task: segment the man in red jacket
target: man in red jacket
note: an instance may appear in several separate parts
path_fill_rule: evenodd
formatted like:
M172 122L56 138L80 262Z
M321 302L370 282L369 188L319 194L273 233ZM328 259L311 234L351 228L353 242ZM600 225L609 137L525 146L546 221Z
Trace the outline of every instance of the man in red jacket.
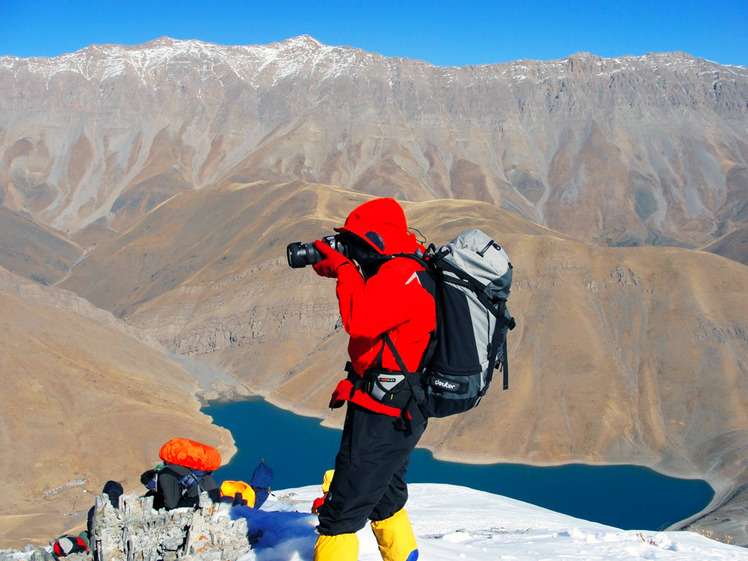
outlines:
M357 561L358 541L355 534L370 520L384 561L416 561L418 553L415 537L404 508L408 494L404 478L412 451L426 428L426 420L420 415L413 415L410 387L382 336L388 334L409 372L416 372L436 324L432 281L419 261L396 254L413 254L422 248L408 229L403 210L394 199L374 199L354 209L338 232L350 259L321 241L314 243L324 259L313 266L318 275L337 279L336 290L344 328L349 335L348 351L350 358L348 378L338 383L329 406L336 408L348 402L342 438L331 486L323 504L319 508L319 536L314 553L314 561Z

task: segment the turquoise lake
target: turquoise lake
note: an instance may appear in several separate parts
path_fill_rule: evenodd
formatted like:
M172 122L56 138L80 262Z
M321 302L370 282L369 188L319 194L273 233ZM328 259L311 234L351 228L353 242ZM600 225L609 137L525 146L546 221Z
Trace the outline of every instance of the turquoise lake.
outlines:
M438 461L427 450L417 449L412 456L407 478L408 483L447 483L461 485L513 498L573 516L625 529L659 530L699 512L709 503L713 496L713 489L705 481L677 479L665 476L647 468L627 465L617 466L566 465L557 467L538 467L516 464L473 465ZM273 490L319 484L325 471L333 468L341 433L337 430L321 427L319 419L298 416L257 399L243 402L210 405L202 411L214 418L215 423L230 430L236 442L238 452L228 465L222 467L215 474L217 480L249 480L261 458L274 470Z

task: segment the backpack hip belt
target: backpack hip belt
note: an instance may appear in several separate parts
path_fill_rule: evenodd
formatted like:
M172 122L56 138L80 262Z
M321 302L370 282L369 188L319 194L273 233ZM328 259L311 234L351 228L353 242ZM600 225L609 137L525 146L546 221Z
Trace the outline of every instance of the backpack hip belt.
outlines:
M364 383L363 390L367 393L374 399L384 404L401 409L405 406L410 398L411 393L409 390L405 374L401 372L375 368L370 368L364 373L363 380Z
M424 422L426 418L418 405L420 399L422 400L423 392L418 382L422 374L421 372L409 373L373 368L367 369L363 378L354 370L349 361L345 367L347 374L347 380L352 384L351 393L351 401L356 402L353 398L354 394L359 391L365 394L375 402L384 406L391 411L399 411L399 421L401 429L408 433L411 429L411 422ZM367 390L371 387L378 387L383 399L380 399ZM389 380L396 377L400 382L394 384ZM389 387L392 391L382 391ZM390 338L385 334L385 341ZM391 413L385 413L391 416Z
M368 369L360 376L354 369L349 361L344 368L348 374L347 378L353 385L352 392L361 391L367 394L376 401L385 405L399 409L403 409L407 404L411 396L406 376L402 372L373 367Z

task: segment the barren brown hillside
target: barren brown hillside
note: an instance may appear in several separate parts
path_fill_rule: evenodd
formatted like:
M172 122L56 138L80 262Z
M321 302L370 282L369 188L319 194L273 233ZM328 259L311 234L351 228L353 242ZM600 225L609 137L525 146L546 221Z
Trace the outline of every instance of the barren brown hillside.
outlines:
M704 251L708 251L734 260L748 266L748 227L742 227L724 236L702 248Z
M64 238L60 233L10 211L0 205L0 267L45 285L52 284L61 278L83 253L83 249L70 240Z
M30 543L42 544L68 530L80 531L85 525L85 516L107 479L121 481L127 492L141 492L139 475L157 461L160 445L178 435L216 445L227 462L234 450L233 439L227 431L210 424L210 418L199 412L200 404L192 393L198 389L196 380L152 343L72 293L35 284L0 268L0 360L3 388L0 394L0 470L5 481L0 517L0 548L20 547Z
M432 241L445 242L466 227L479 227L493 234L506 249L516 268L510 307L520 325L510 336L511 390L491 392L479 409L466 415L433 423L423 442L440 456L480 462L507 460L545 464L579 461L641 463L675 475L706 478L718 490L718 502L748 481L744 460L748 449L748 333L746 267L709 253L671 248L606 248L574 241L484 203L461 200L405 204L408 220ZM319 185L257 183L190 192L170 199L126 232L87 256L64 285L97 304L113 311L181 353L187 353L237 376L254 390L287 407L325 417L329 393L342 371L345 338L337 325L333 285L308 270L291 270L285 263L285 245L291 241L310 241L330 232L366 195ZM744 522L726 516L730 535L745 535ZM339 415L325 421L337 425Z

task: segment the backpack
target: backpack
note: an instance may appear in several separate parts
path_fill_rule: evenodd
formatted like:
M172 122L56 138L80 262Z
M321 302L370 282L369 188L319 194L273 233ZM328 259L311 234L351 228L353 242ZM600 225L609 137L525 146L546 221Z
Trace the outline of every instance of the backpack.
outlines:
M506 348L506 334L517 325L506 306L510 291L513 269L506 252L489 236L478 229L464 231L449 243L437 249L432 244L423 257L399 254L419 260L434 279L437 326L424 355L418 372L409 373L388 334L383 335L384 342L390 349L407 380L418 408L425 417L444 417L464 412L476 407L486 393L493 377L493 371L499 368L503 369L503 389L508 389L508 362Z
M192 488L196 485L198 486L198 492L202 491L201 483L203 478L208 474L204 471L187 468L190 472L180 477L177 481L181 496L185 497ZM165 466L159 463L155 468L148 470L141 475L141 481L150 492L158 493L158 478L161 471Z
M195 470L191 468L186 468L190 471L178 480L181 496L186 498L193 487L197 486L197 492L196 494L198 497L203 490L202 485L202 481L205 476L210 474L200 470ZM193 497L196 493L192 493Z
M69 534L66 534L56 539L52 544L52 550L55 557L66 557L70 555L87 552L87 543L82 537Z

